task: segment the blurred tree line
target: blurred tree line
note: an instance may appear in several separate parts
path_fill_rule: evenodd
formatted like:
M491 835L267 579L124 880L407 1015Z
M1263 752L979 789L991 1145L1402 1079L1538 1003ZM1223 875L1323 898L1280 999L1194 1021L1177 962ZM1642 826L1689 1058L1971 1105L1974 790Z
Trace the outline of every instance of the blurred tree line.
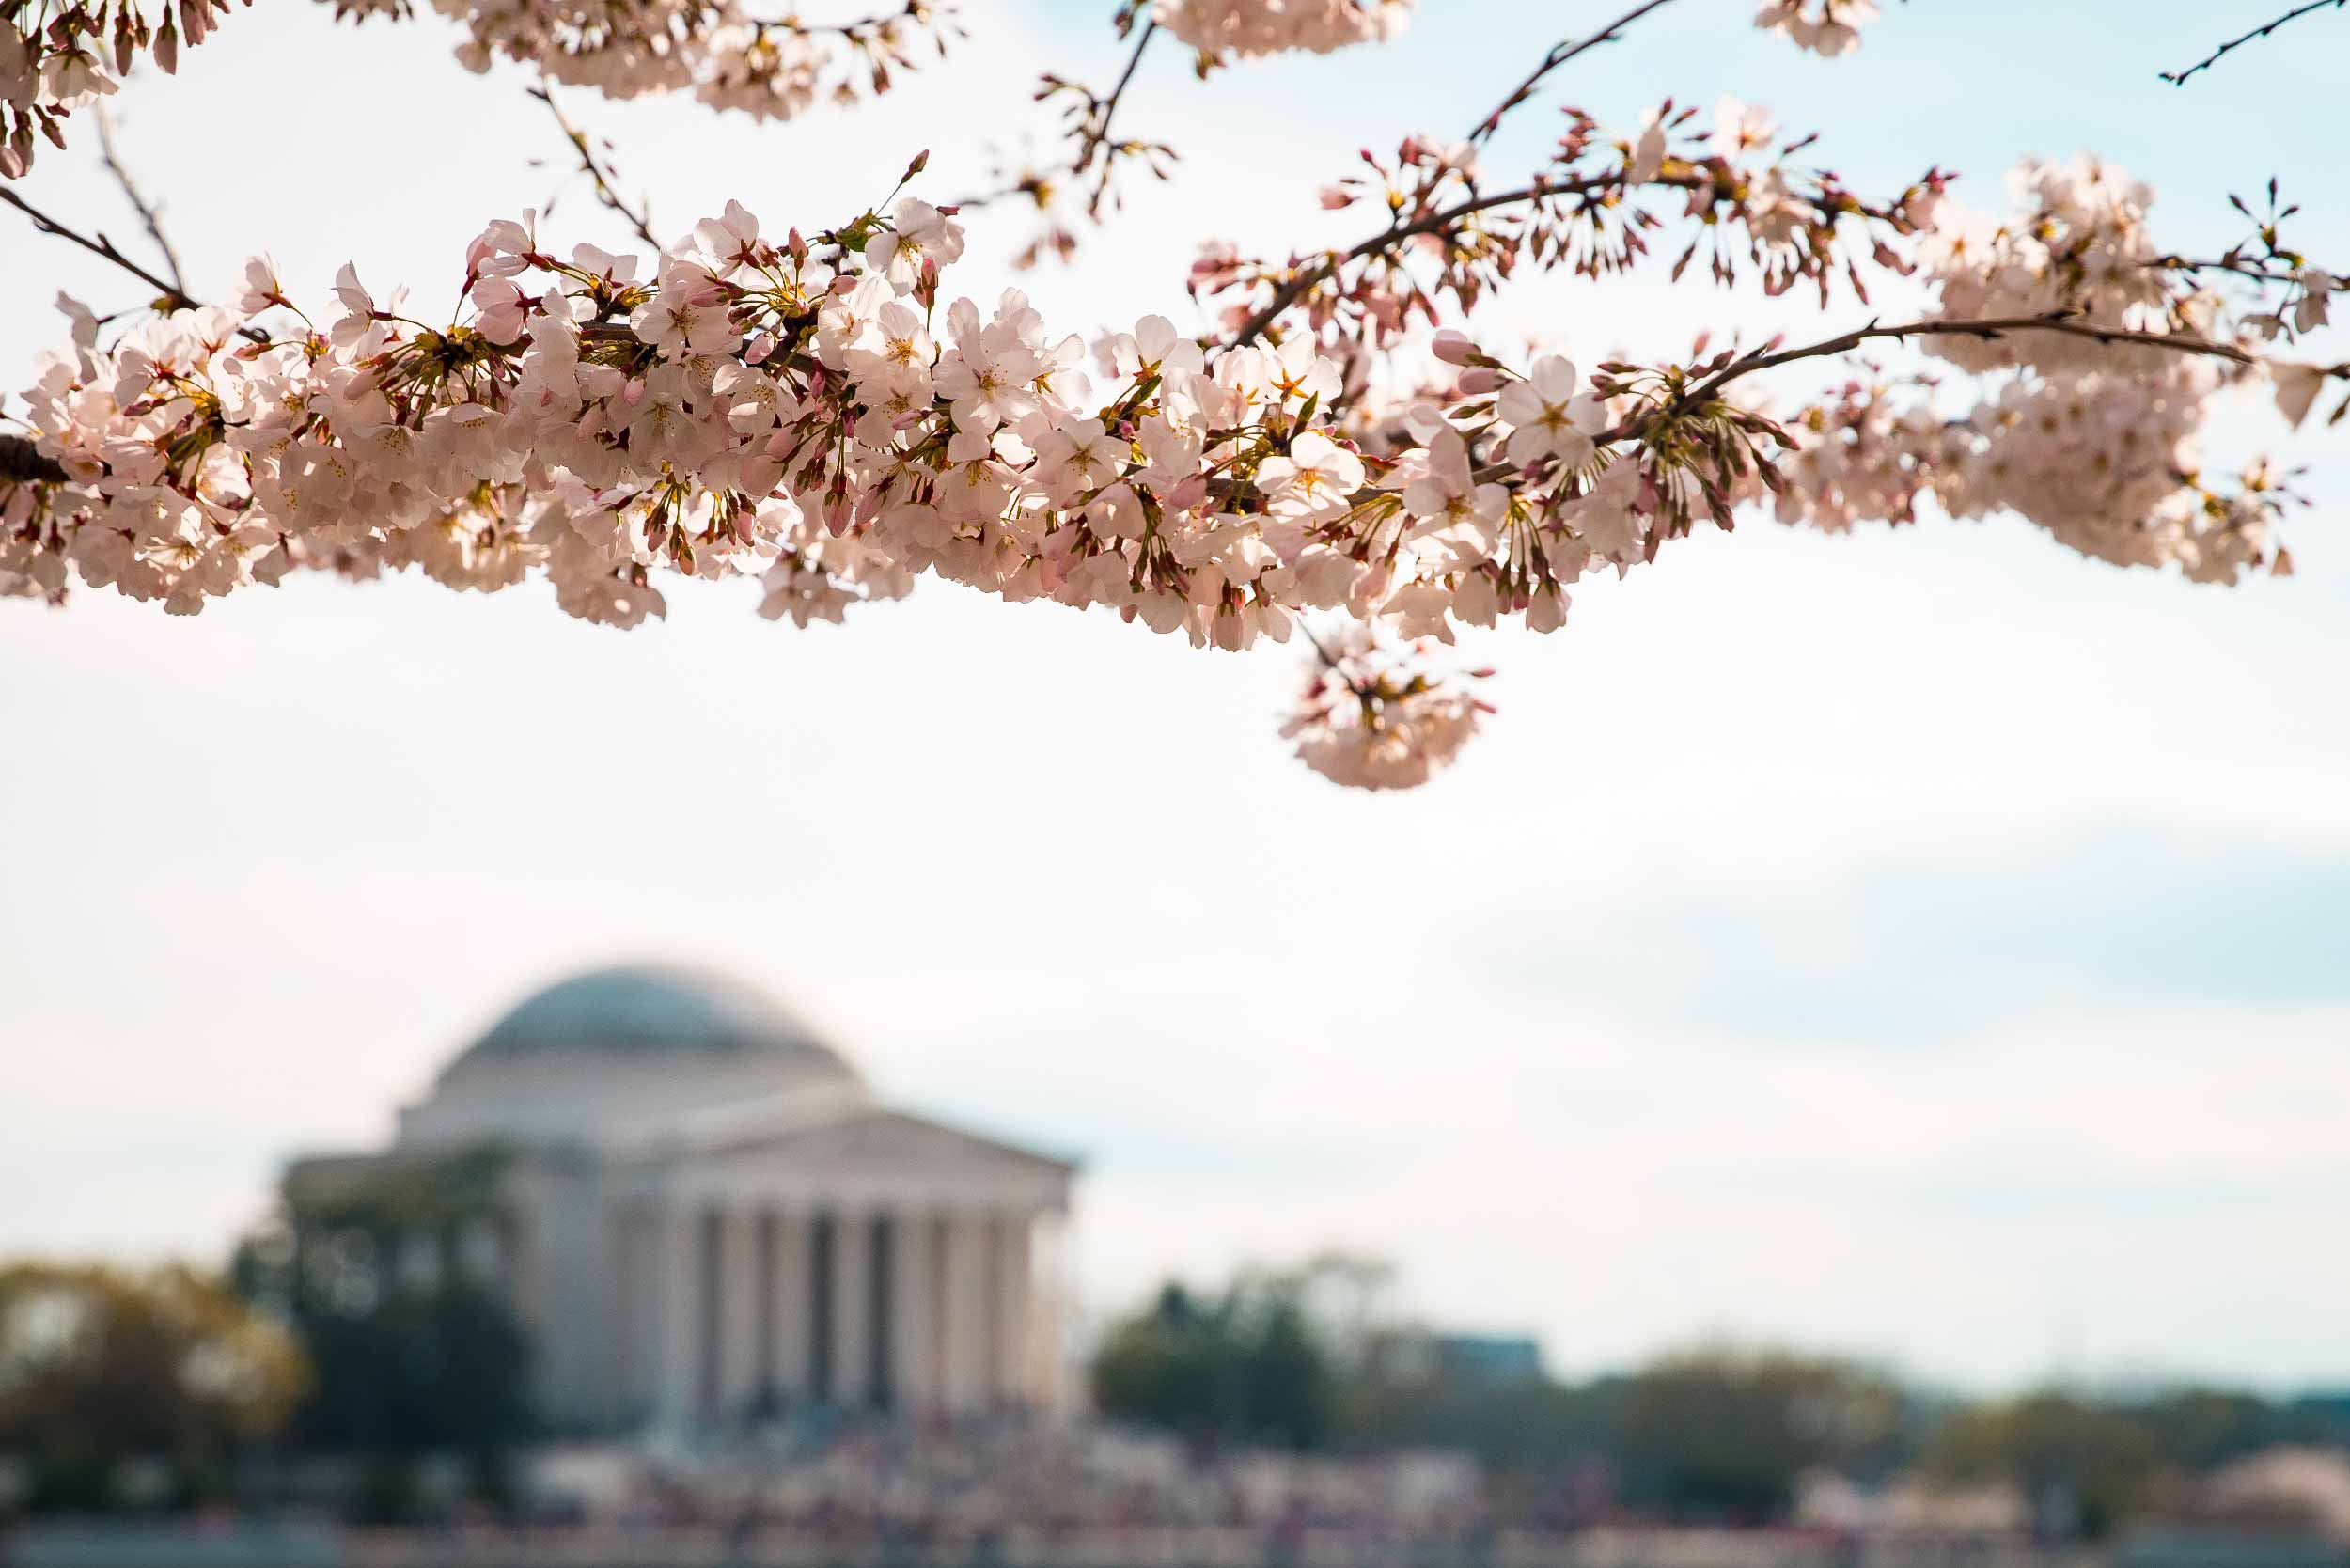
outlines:
M1823 1468L1866 1483L1910 1472L1947 1485L2012 1482L2058 1532L2102 1536L2145 1508L2166 1476L2199 1473L2280 1443L2350 1445L2350 1402L2276 1402L2244 1391L2195 1388L2093 1395L2052 1391L1973 1403L1907 1387L1884 1369L1849 1359L1724 1344L1668 1356L1636 1372L1571 1384L1538 1374L1498 1379L1446 1363L1442 1339L1379 1310L1384 1269L1340 1256L1285 1270L1246 1272L1219 1290L1169 1281L1143 1307L1108 1325L1089 1368L1094 1403L1104 1415L1168 1430L1202 1443L1265 1444L1343 1454L1417 1446L1467 1450L1521 1495L1532 1480L1581 1477L1584 1510L1596 1506L1690 1522L1761 1523L1786 1517L1805 1472Z
M462 1455L473 1495L499 1503L510 1497L506 1454L529 1431L527 1337L497 1284L467 1262L467 1242L500 1224L496 1190L509 1156L486 1146L394 1166L370 1161L343 1178L334 1168L295 1167L282 1183L277 1220L236 1248L228 1274L239 1295L290 1325L314 1368L312 1391L292 1411L285 1435L290 1447L352 1457L363 1466L355 1511L366 1520L399 1520L416 1512L418 1467L428 1453Z
M1340 1454L1415 1447L1469 1450L1484 1462L1508 1514L1567 1525L1615 1513L1684 1521L1758 1523L1785 1517L1804 1472L1824 1468L1865 1483L1908 1474L1952 1485L2013 1484L2051 1533L2102 1535L2161 1504L2168 1483L2277 1445L2350 1445L2350 1397L2280 1402L2239 1390L2188 1388L2094 1395L2056 1390L1969 1403L1906 1386L1883 1369L1844 1358L1719 1345L1668 1356L1635 1372L1574 1383L1446 1353L1449 1343L1386 1309L1386 1268L1336 1255L1288 1269L1249 1271L1215 1289L1174 1281L1103 1333L1089 1372L1102 1414L1170 1431L1201 1445L1267 1445ZM478 1497L501 1497L508 1448L529 1434L526 1340L495 1285L466 1267L464 1239L494 1220L499 1157L486 1151L352 1184L290 1178L279 1220L241 1246L225 1275L26 1264L0 1269L0 1509L179 1508L243 1496L250 1459L323 1455L357 1467L344 1500L363 1519L412 1517L426 1455L460 1455Z
M310 1366L291 1336L195 1272L178 1266L140 1272L103 1267L25 1263L0 1269L0 1455L11 1456L19 1469L10 1482L22 1507L87 1512L130 1503L183 1508L230 1495L237 1456L245 1445L274 1434L310 1388Z
M465 1239L495 1220L494 1190L503 1156L481 1149L344 1183L290 1174L274 1222L241 1244L218 1277L178 1266L146 1272L29 1263L0 1270L0 1510L86 1512L123 1508L176 1509L249 1497L251 1475L262 1459L324 1455L353 1473L344 1498L361 1519L398 1520L416 1513L418 1470L427 1454L461 1455L472 1494L498 1502L508 1496L506 1452L529 1431L526 1337L497 1286L466 1266Z

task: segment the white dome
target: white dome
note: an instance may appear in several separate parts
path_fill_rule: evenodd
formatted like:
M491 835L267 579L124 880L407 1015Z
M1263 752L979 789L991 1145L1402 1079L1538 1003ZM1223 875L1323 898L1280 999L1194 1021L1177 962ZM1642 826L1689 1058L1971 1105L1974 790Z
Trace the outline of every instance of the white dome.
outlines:
M850 1065L789 1011L764 994L731 977L682 967L631 965L592 970L541 989L510 1010L445 1071L445 1076L478 1060L548 1052L775 1053L802 1058L805 1064L855 1076Z
M697 1124L775 1113L786 1101L812 1108L865 1101L868 1091L855 1069L790 1012L762 993L728 977L683 968L636 965L598 969L546 986L510 1010L444 1069L426 1101L400 1113L400 1141L405 1144L494 1141L525 1144L642 1142L686 1133Z

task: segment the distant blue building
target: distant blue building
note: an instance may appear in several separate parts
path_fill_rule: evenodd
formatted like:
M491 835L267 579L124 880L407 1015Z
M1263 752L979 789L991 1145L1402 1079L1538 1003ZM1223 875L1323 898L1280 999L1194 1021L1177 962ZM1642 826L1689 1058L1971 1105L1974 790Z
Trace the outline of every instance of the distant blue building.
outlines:
M1534 1337L1447 1334L1435 1336L1433 1341L1436 1370L1447 1380L1478 1386L1492 1387L1538 1380L1544 1375L1540 1343Z

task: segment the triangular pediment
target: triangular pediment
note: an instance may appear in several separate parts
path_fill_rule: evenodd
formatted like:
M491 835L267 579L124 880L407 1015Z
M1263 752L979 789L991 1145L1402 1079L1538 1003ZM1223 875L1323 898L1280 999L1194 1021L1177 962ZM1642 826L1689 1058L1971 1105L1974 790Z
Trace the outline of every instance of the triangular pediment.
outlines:
M897 1172L984 1169L1068 1175L1075 1170L1074 1163L909 1113L885 1109L864 1109L818 1124L744 1134L697 1150L695 1163L723 1168L744 1161L771 1168L805 1167L812 1171L883 1170Z

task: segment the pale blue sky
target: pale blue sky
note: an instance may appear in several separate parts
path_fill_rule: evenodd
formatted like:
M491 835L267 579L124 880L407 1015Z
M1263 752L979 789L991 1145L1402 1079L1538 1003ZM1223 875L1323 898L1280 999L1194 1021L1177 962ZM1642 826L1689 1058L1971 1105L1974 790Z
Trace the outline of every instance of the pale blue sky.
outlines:
M2299 440L2321 506L2292 529L2301 576L2225 592L2078 560L2013 521L1823 540L1758 520L1582 593L1559 636L1485 638L1502 714L1453 776L1405 799L1340 794L1287 760L1272 732L1294 661L1205 654L1048 606L1002 607L936 585L837 630L768 627L742 591L677 592L669 624L625 636L562 621L536 588L485 602L413 582L243 594L190 624L92 594L66 613L0 605L0 1249L216 1252L290 1149L380 1137L391 1107L508 1000L569 965L623 956L713 957L790 996L906 1099L1088 1155L1078 1249L1088 1302L1115 1307L1158 1273L1345 1242L1396 1256L1412 1303L1449 1321L1542 1331L1562 1369L1592 1370L1716 1329L1855 1349L1976 1385L2129 1369L2350 1382L2340 1322L2350 1298L2350 751L2341 686L2350 581L2342 441ZM1914 2L1889 10L1856 59L1821 63L1747 27L1749 0L1678 0L1551 94L1627 125L1662 95L1761 101L1863 188L1943 163L1986 205L2016 156L2094 148L2158 184L2163 229L2188 249L2234 236L2224 196L2280 174L2318 253L2350 258L2329 108L2350 17L2320 16L2182 91L2153 79L2266 10L2262 4ZM161 191L202 292L261 244L315 293L353 256L371 283L440 289L479 222L543 197L553 145L507 72L462 74L439 24L352 33L304 0L260 0L168 81L139 81L124 98L124 147ZM1137 83L1127 125L1183 146L1184 171L1032 291L1071 331L1183 302L1183 266L1204 233L1271 247L1352 237L1361 219L1310 209L1356 146L1468 125L1553 38L1622 7L1439 0L1404 44L1192 80L1168 57ZM933 195L967 189L1034 118L1021 85L1045 66L1104 79L1117 63L1102 0L988 0L965 52L882 107L752 133L682 104L574 102L672 228L738 194L774 226L834 222L932 144ZM1677 353L1698 328L1835 330L1860 313L1663 287L1543 281L1512 294L1498 319L1580 353ZM0 220L0 271L20 299L70 287L108 309L130 296L69 249ZM45 154L26 196L129 235L85 157ZM984 298L1017 234L978 225L964 287ZM20 309L0 321L0 366L24 367L53 321ZM1531 105L1492 157L1497 170L1539 155L1548 110ZM2225 450L2277 442L2257 405L2230 414ZM575 190L556 226L611 234Z

